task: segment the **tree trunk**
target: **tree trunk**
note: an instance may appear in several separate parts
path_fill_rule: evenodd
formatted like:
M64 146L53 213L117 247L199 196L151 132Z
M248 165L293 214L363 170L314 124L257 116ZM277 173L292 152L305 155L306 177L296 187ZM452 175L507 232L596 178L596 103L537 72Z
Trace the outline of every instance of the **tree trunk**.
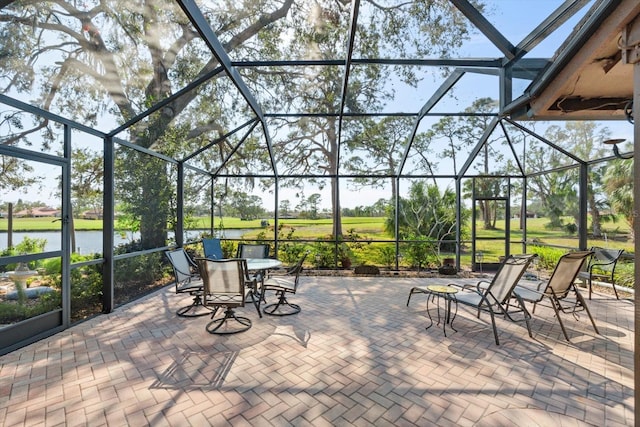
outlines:
M341 213L340 209L339 184L338 179L335 177L331 179L332 200L333 218L333 230L332 230L334 238L339 238L343 236L342 230Z
M141 203L140 228L141 244L143 249L158 248L166 245L167 233L167 221L169 217L169 199L171 195L170 189L171 185L168 181L165 166L162 162L149 162L145 170L146 176L143 180L142 197Z
M334 175L331 179L331 192L333 216L333 225L332 234L335 239L341 238L343 234L342 229L341 214L339 190L339 182L337 176L338 167L339 149L336 132L337 124L336 120L333 118L328 118L327 135L329 149L328 158L330 169Z

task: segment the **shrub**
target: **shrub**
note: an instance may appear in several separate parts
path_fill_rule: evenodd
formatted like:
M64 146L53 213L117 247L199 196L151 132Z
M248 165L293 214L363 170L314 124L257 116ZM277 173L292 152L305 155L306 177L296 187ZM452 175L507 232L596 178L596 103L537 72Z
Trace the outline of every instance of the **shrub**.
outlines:
M288 231L281 223L278 231L279 239L286 240L281 242L278 251L278 258L286 264L295 264L300 258L306 249L304 244L290 241L298 239L294 235L295 231L295 227L288 227ZM282 235L286 230L286 233L283 237Z
M39 253L43 252L47 242L46 239L42 239L32 238L25 236L22 241L14 247L10 247L0 251L0 257L9 256L14 256L22 254L26 254ZM7 264L0 266L0 272L4 272L14 270L18 264ZM29 268L33 269L37 268L40 261L34 261L29 263Z
M73 320L78 320L101 311L102 308L103 284L102 270L101 265L91 265L72 269L71 274L71 316Z
M380 263L389 269L395 267L396 255L395 246L386 244L378 248L379 259Z
M61 295L59 291L55 291L49 293L40 295L37 301L32 304L28 304L9 302L4 302L0 303L0 323L5 324L15 323L43 314L61 307Z
M170 268L168 261L163 252L155 252L118 260L114 269L115 296L116 304L120 304L125 303L156 289L163 285L162 278L169 274ZM115 249L114 253L118 254L129 253L141 249L139 241L120 245Z
M421 269L430 265L435 265L439 264L435 249L436 247L436 243L432 241L427 240L427 237L423 236L412 236L408 239L416 241L411 242L407 242L404 251L404 258L411 267Z
M76 268L72 268L70 272L71 296L71 320L79 320L85 318L90 314L95 314L102 310L103 283L102 270L102 264L95 264ZM43 265L46 277L43 281L43 285L57 289L61 289L61 260L59 257L46 260ZM71 255L71 262L74 263L101 258L100 254L83 255L75 253Z
M543 246L531 245L531 253L538 254L538 264L540 268L547 270L553 270L561 256L568 252L562 249Z
M319 239L313 244L312 251L312 261L315 268L324 268L335 267L335 246L333 243L325 241L323 239Z
M635 288L635 267L633 262L619 262L616 267L614 275L614 284L630 288Z

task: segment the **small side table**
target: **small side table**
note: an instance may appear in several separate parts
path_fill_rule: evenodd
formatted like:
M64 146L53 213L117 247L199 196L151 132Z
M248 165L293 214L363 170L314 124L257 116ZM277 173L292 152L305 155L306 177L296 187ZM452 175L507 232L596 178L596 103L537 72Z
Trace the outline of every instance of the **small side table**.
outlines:
M446 324L449 324L451 328L456 332L458 331L453 326L453 321L457 314L457 301L456 294L459 290L453 286L443 285L430 285L426 287L432 297L427 299L427 313L431 323L425 328L428 329L434 324L429 309L429 300L435 298L438 316L438 320L437 324L439 325L441 320L440 307L440 300L444 301L444 315L442 320L443 326L443 331L446 338ZM452 316L452 305L454 305L455 309Z

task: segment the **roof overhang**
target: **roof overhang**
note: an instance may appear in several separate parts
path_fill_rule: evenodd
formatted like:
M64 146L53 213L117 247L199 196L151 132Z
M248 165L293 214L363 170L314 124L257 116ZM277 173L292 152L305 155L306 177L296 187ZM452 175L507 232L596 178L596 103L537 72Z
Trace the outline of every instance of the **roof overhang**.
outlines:
M505 112L515 119L556 120L620 120L626 118L625 111L633 97L633 57L640 55L640 2L636 0L602 0L597 2L575 28L563 45L556 53L551 63L527 89L525 94L506 107Z

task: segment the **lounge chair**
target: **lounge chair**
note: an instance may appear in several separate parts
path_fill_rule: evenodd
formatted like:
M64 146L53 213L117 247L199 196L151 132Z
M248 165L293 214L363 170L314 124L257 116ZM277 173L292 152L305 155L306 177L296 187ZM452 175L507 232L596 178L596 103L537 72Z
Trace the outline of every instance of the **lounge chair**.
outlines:
M514 295L526 302L533 303L533 309L530 313L535 313L535 309L537 304L547 300L553 309L566 339L570 340L560 315L561 313L571 313L577 318L577 312L584 310L588 315L594 328L595 332L599 334L596 324L583 297L578 290L574 282L585 261L593 252L591 251L579 251L565 254L559 260L549 280L541 283L534 288L520 285L514 289ZM575 295L574 299L568 298L570 294Z
M463 290L456 295L457 303L476 308L478 319L483 310L490 314L496 345L499 345L495 316L497 314L501 314L510 321L518 321L512 314L521 313L530 337L532 336L529 320L530 316L521 300L516 297L517 306L513 306L513 290L537 255L531 254L506 257L490 282L481 280L474 287L462 286Z
M512 292L536 255L522 255L506 257L499 267L495 275L491 281L481 280L475 285L468 285L462 286L455 284L449 285L461 288L453 300L460 304L476 308L478 318L482 311L489 312L491 319L495 341L498 346L499 341L495 319L495 314L500 314L512 321L517 321L512 315L518 312L522 314L530 336L532 336L529 323L530 317L521 300L517 299L519 306L512 306ZM428 289L420 287L413 287L410 292L407 302L408 307L411 296L416 293L430 293Z

